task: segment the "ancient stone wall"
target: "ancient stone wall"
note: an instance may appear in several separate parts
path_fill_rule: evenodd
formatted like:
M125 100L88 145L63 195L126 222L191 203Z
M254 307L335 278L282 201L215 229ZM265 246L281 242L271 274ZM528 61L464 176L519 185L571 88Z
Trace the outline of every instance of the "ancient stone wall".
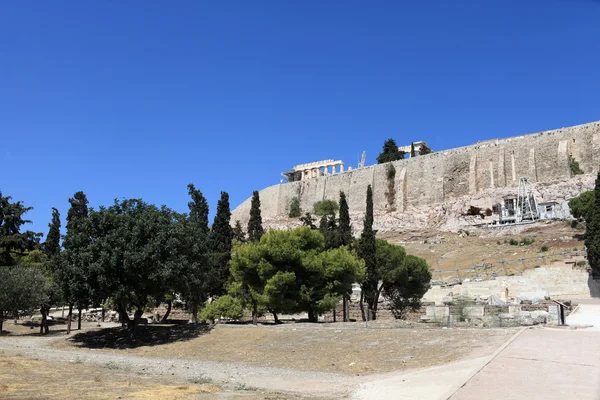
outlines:
M374 197L374 207L376 211L393 210L404 213L412 208L437 205L494 189L516 187L520 177L527 177L538 184L551 184L567 180L572 177L569 161L569 155L578 161L582 170L587 174L597 174L600 161L600 121L583 125L504 139L491 140L464 147L393 162L396 171L394 183L396 193L391 205L387 195L388 189L387 169L389 164L375 165L342 173L268 187L260 192L262 215L265 220L287 216L291 199L299 197L302 211L311 211L315 202L325 199L338 200L340 191L345 191L351 212L357 213L364 212L367 186L372 185ZM249 198L232 212L232 223L239 219L244 226L249 219L250 202Z

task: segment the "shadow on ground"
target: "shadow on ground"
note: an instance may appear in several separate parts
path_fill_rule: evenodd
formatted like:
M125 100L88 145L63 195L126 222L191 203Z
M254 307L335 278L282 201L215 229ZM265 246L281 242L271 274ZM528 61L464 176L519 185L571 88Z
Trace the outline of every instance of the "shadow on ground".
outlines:
M133 333L126 329L118 327L112 328L107 328L75 334L70 340L74 344L80 347L104 349L102 348L117 349L124 349L160 345L183 341L191 340L208 333L212 330L211 326L202 324L178 325L157 325L146 325L138 326Z

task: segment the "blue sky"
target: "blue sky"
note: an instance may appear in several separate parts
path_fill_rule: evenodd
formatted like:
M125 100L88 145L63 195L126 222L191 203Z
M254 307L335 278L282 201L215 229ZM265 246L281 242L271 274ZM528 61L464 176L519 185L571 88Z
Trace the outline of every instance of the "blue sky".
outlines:
M206 194L213 214L221 189L230 192L232 208L250 196L252 191L280 182L280 173L296 164L335 157L355 166L363 149L367 152L367 164L373 164L384 140L393 136L400 145L425 139L435 151L470 144L480 140L510 136L600 120L600 2L592 0L474 0L386 1L331 1L252 1L2 2L0 15L0 191L35 208L28 216L35 223L29 228L46 233L52 206L57 207L65 218L70 195L79 190L85 191L93 207L110 204L114 198L137 197L185 212L188 200L186 185L192 182Z

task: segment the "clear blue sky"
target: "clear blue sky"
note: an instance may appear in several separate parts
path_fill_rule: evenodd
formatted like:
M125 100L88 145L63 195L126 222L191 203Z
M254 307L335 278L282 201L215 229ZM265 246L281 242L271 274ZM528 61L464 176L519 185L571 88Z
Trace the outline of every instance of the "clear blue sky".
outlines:
M192 181L208 197L212 216L221 190L229 191L233 208L250 196L252 191L280 182L280 173L296 164L335 157L355 166L362 151L367 150L367 164L373 164L384 140L393 136L400 145L425 139L435 151L480 141L600 120L600 2L592 0L558 0L302 1L243 1L238 1L2 2L0 15L0 191L33 207L30 229L46 232L52 206L59 208L64 220L72 193L83 189L94 207L111 204L114 198L137 197L186 212L186 185Z

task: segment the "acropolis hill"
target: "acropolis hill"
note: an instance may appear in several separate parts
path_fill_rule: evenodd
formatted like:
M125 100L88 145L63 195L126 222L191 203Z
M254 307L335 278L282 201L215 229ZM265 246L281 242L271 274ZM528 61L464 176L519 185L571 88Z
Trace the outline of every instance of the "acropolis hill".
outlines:
M298 197L303 212L312 212L314 203L326 199L338 201L340 190L346 193L355 228L365 210L367 186L372 185L375 214L375 227L380 230L432 228L444 230L454 230L478 222L476 217L464 216L471 205L490 209L506 195L514 193L521 177L526 177L535 184L536 195L541 200L563 203L585 190L591 189L600 164L600 121L587 124L502 139L488 140L469 146L441 151L417 157L335 173L320 173L307 179L270 186L260 191L262 217L266 227L293 226L296 222L288 219L289 206L294 197ZM232 222L238 220L245 226L249 218L250 198L232 212ZM387 169L391 163L396 170L393 183L396 193L391 200L387 194L389 185ZM583 174L574 176L570 164L571 159L578 162Z

